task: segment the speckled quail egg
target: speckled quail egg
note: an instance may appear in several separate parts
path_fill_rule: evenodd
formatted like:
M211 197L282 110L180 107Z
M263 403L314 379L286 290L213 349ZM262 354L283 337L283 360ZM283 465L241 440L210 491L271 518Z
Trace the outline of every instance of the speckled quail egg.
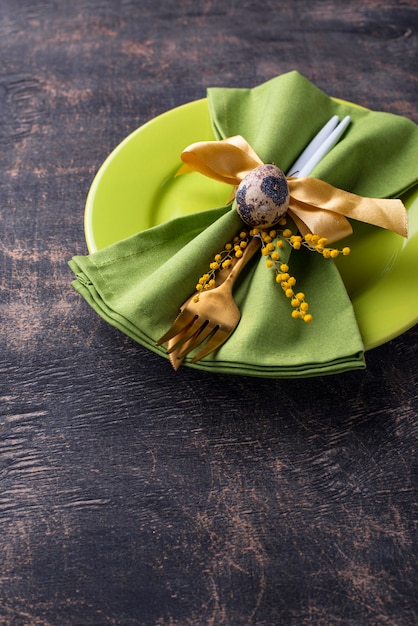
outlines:
M288 209L289 203L289 193L288 186L285 175L280 168L271 164L259 166L246 175L238 187L235 199L236 209L242 220L251 227L255 227L268 228L278 223Z

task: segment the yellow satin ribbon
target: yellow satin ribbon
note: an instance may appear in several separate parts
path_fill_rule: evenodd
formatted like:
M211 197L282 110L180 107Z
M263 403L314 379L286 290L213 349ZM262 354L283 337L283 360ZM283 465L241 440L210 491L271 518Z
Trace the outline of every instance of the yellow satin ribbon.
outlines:
M287 178L290 197L288 212L303 235L310 233L325 237L330 243L340 240L353 232L347 217L391 230L407 238L407 211L400 199L379 199L363 197L337 188L319 179L309 177ZM263 164L260 158L242 136L237 135L223 140L193 143L182 152L181 157L184 164L176 174L181 174L196 171L216 180L232 185L236 187L251 170Z

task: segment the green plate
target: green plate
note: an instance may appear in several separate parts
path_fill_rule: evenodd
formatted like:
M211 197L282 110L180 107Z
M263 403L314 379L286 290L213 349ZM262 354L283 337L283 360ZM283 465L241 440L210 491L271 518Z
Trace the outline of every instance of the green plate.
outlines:
M157 117L130 134L106 159L94 179L87 198L85 213L85 231L88 250L93 252L131 235L176 217L226 204L232 188L196 173L174 177L181 164L180 154L187 145L199 141L214 140L206 98L176 108ZM418 186L402 198L408 209L409 219L409 236L407 240L391 232L359 223L353 223L354 233L346 242L352 249L352 254L337 263L353 305L366 350L376 347L398 336L413 326L418 320Z

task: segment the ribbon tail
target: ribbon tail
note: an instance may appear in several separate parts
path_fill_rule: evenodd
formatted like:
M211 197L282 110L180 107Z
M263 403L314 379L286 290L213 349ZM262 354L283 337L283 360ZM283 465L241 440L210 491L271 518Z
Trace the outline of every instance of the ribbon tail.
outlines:
M302 203L296 200L291 197L288 213L294 221L303 237L308 233L316 234L327 239L328 243L333 243L342 239L352 234L353 230L351 224L343 215Z
M328 238L329 242L336 241L350 234L352 230L346 218L354 219L387 229L407 238L407 210L400 199L380 199L363 197L337 188L319 179L305 177L297 179L288 179L289 189L291 198L289 206L292 211L307 227L308 231Z

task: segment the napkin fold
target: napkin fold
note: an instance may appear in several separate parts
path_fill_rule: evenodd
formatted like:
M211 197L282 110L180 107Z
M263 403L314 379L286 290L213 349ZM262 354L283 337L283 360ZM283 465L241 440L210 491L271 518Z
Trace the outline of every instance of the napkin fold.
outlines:
M290 72L252 89L212 88L208 90L208 102L215 135L219 139L238 134L242 135L266 163L273 162L285 171L331 115L350 115L353 121L348 132L311 174L347 191L371 197L395 197L417 183L418 129L410 120L390 114L373 112L333 100L297 72ZM265 258L256 255L242 273L235 287L234 296L241 311L241 321L229 340L217 350L192 366L203 370L268 377L294 378L336 373L365 367L364 348L351 303L339 273L332 261L305 249L291 252L290 264L292 275L297 276L297 290L306 293L314 319L310 325L292 318L290 303L275 280L274 272L266 267ZM69 264L76 277L73 286L103 319L152 351L166 357L165 347L156 347L156 342L170 327L184 301L193 293L198 278L206 272L213 256L244 226L234 209L229 205L175 219L139 233L88 256L73 257Z
M286 172L312 138L333 114L342 118L350 114L351 123L344 137L321 161L310 174L344 190L368 197L385 198L398 197L418 182L417 153L418 126L409 119L389 113L373 111L331 98L295 70L272 79L253 89L225 88L208 88L208 101L213 128L217 140L241 134L265 163L273 162Z

